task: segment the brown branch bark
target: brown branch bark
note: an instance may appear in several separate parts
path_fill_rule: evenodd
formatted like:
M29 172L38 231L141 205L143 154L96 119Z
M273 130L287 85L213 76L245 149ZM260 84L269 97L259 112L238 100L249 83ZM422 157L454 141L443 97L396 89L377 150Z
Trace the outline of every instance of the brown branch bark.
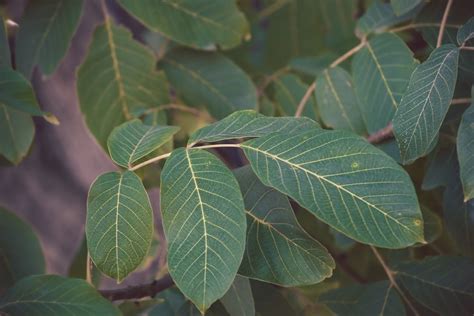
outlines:
M137 299L145 297L153 297L157 294L171 287L174 283L172 279L168 273L167 275L160 279L147 284L132 286L124 288L111 290L101 290L99 291L102 296L111 301L123 300L132 299Z
M369 143L376 144L381 142L392 137L393 137L393 127L392 123L389 123L386 127L374 133L367 136L367 140Z

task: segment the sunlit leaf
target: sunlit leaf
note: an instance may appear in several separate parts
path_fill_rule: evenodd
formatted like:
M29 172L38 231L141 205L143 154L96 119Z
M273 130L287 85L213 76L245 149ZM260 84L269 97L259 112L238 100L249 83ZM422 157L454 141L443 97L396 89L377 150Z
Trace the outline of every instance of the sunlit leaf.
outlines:
M249 280L247 278L237 275L235 279L227 293L221 298L221 302L224 306L230 316L255 316L255 306L251 288Z
M88 247L91 257L97 268L107 275L116 279L120 282L141 263L148 252L152 238L153 230L153 215L148 196L139 177L132 172L128 171L122 173L112 172L101 175L95 180L90 189L87 204L87 211L86 234Z
M450 105L456 83L459 49L453 45L448 44L440 47L433 51L428 59L417 67L412 76L408 88L404 94L393 120L394 133L400 149L402 161L407 164L429 153L433 146L433 142L437 139L438 132Z
M275 100L279 109L283 116L294 116L300 102L308 89L308 85L301 81L296 75L288 74L280 77L274 81L275 95ZM316 110L316 104L313 96L310 96L301 115L313 119L317 119Z
M344 131L333 131L315 130L293 136L277 133L245 142L241 145L256 174L265 185L271 186L288 195L323 221L357 241L387 248L401 248L419 242L423 242L423 224L413 184L405 171L388 156L359 137Z
M465 43L471 39L474 38L474 17L472 17L458 30L457 37L457 41L459 45L461 45Z
M457 151L460 167L461 178L463 186L465 201L474 198L474 127L474 102L463 114L461 123L458 130L457 143Z
M201 311L208 309L210 305L226 293L233 281L241 261L245 245L245 235L246 225L243 201L237 182L228 168L215 156L205 151L198 149L181 149L174 151L167 161L161 175L161 207L163 223L168 245L168 265L170 274L178 287Z

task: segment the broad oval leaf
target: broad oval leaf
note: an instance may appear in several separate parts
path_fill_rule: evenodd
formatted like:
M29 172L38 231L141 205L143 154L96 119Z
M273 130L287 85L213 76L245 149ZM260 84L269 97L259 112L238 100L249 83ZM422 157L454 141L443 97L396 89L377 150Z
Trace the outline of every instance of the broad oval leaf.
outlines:
M53 73L69 48L72 37L78 25L82 10L83 0L36 0L28 3L24 14L19 23L20 27L16 39L15 55L17 68L25 77L30 78L35 65L38 65L41 70L44 74L49 75Z
M86 231L87 243L91 258L99 270L120 282L131 272L138 267L147 254L152 240L153 228L153 213L147 193L139 177L129 170L123 173L113 172L103 174L96 179L90 189L87 204L87 214Z
M195 106L204 106L215 118L220 119L228 115L237 110L248 109L256 109L257 105L257 97L256 90L252 82L245 72L244 72L228 58L218 53L202 52L194 51L187 49L178 49L174 50L163 59L162 65L171 84L182 96L188 104Z
M28 315L35 316L58 315L92 315L119 316L120 312L113 304L104 298L91 286L84 280L63 277L55 275L38 275L25 278L19 281L0 298L0 312L4 312L10 315Z
M280 111L285 116L294 116L301 100L305 94L309 86L303 82L300 78L292 74L287 75L284 75L274 80L275 96L275 100ZM311 95L306 104L302 113L302 115L315 120L317 119L316 110L316 104L313 96Z
M247 36L249 31L249 27L244 15L238 8L234 0L225 0L213 1L211 5L207 0L186 0L182 1L164 0L144 0L140 1L130 0L119 0L120 4L129 12L151 29L164 35L182 44L197 48L207 49L213 45L216 45L224 49L232 48L240 43L243 37Z
M474 265L471 260L462 257L440 256L436 256L422 260L421 262L410 262L399 265L396 269L396 276L399 283L419 302L430 309L443 315L472 315L474 312Z
M291 117L268 117L260 114L252 110L246 110L233 113L224 119L209 125L200 129L191 135L188 141L190 145L200 142L215 142L225 140L240 138L260 137L275 132L282 132L292 134L309 130L315 128L319 128L319 124L309 118L303 117L299 118Z
M179 127L169 126L153 126L143 124L140 120L136 119L125 123L115 128L110 135L108 139L108 145L110 156L114 162L123 167L131 167L134 162L145 156L166 143L171 139L174 134L178 132Z
M413 73L410 80L409 86L404 94L393 120L393 124L394 134L396 138L401 152L401 156L403 163L407 164L412 162L418 158L428 154L433 147L433 142L437 140L438 132L445 117L452 99L456 82L459 52L459 49L453 45L449 44L440 47L434 50L426 61L419 65Z
M249 166L238 169L235 173L243 193L247 220L247 228L246 249L239 272L240 274L251 278L284 286L299 286L313 284L320 282L324 279L330 277L335 266L334 261L326 249L317 241L304 231L297 221L287 197L273 188L263 185Z
M457 41L459 45L462 45L471 39L474 38L474 17L472 17L458 30L457 35Z
M40 274L45 272L45 263L41 246L34 232L28 224L12 213L0 207L0 291L12 285L17 281L29 275Z
M457 152L459 161L461 178L464 192L464 200L466 201L474 198L474 122L474 102L463 114L461 123L458 130L457 141Z
M344 129L352 131L357 134L363 134L365 131L365 126L353 88L352 79L350 75L343 69L339 67L325 69L317 78L316 85L315 94L321 119L326 125L336 129Z
M251 286L249 281L247 278L237 275L234 280L234 281L229 289L225 295L220 300L229 314L231 316L255 316L255 304L253 299Z
M26 156L33 141L35 130L33 121L30 115L13 109L0 102L0 154L4 156L8 160L14 164L17 164Z
M421 3L424 1L422 0L391 0L390 2L396 15L399 16L409 12L414 9Z
M164 73L155 71L155 59L151 51L133 39L130 32L123 27L114 25L107 17L105 24L95 30L88 54L77 75L77 87L79 100L87 125L100 144L105 150L108 137L113 128L132 118L132 114L138 107L147 108L168 103L168 89Z
M335 289L321 295L318 302L326 305L336 314L342 316L359 316L372 315L387 316L391 315L396 316L402 316L406 314L404 305L400 297L395 288L391 285L389 281L380 281L375 283L364 285L353 285L341 288Z
M290 136L284 134L276 133L246 142L241 145L254 171L264 184L273 187L289 196L320 219L339 231L360 242L387 248L403 248L418 242L423 242L423 223L414 187L407 173L394 161L384 153L359 137L344 131L334 131L317 130Z
M356 94L358 98L361 112L365 122L368 133L373 133L385 127L391 120L408 85L412 71L414 70L416 64L411 51L399 37L390 33L384 33L376 36L366 43L366 47L360 50L355 56L352 65L353 80Z
M168 244L168 260L169 272L179 289L203 312L214 302L226 293L233 281L241 261L245 245L245 235L246 225L243 201L238 184L230 170L217 158L213 155L200 149L185 149L181 148L174 151L166 162L161 175L161 208L164 229Z

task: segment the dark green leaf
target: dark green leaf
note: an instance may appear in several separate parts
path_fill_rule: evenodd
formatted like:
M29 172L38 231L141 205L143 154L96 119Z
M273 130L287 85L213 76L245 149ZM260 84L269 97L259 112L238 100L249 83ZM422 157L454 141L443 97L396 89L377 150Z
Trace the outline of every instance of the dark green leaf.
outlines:
M162 65L171 84L182 96L188 104L196 106L204 106L215 118L220 119L228 115L237 110L257 108L257 99L256 90L252 82L248 76L229 59L217 53L201 52L184 49L178 49L171 52L164 59Z
M131 38L131 34L128 30L120 26L114 26L108 18L106 24L97 28L94 34L87 57L77 73L77 89L81 108L88 126L92 133L103 147L106 148L107 139L113 128L123 123L132 117L131 113L138 108L151 107L168 103L168 89L164 73L155 71L155 59L152 52Z
M290 74L279 77L279 78L274 80L275 94L275 100L279 109L283 116L294 116L300 102L308 89L308 85L302 82L297 76ZM316 110L316 105L313 95L308 100L302 113L302 115L315 120L317 119Z
M428 162L428 167L425 173L422 185L422 190L432 190L438 187L443 187L447 185L451 177L456 173L457 163L456 146L438 146L435 151L430 154Z
M24 277L31 275L44 273L45 269L45 262L40 244L35 234L29 225L15 215L0 207L0 291L12 285L17 281Z
M390 315L397 316L401 316L406 315L405 308L401 299L395 288L391 285L389 281L379 281L379 282L366 285L354 285L329 291L320 296L319 302L326 305L337 315L358 316L373 315L386 316Z
M474 198L474 102L463 114L461 123L458 130L457 143L457 151L460 167L460 171L464 194L464 200L466 201ZM474 88L473 90L473 96L474 94Z
M402 264L397 267L397 279L401 284L417 301L436 312L445 315L472 315L474 312L474 265L469 259L460 257L440 256L435 256L419 262L413 262Z
M161 207L163 223L168 245L168 260L169 272L179 289L203 312L214 302L225 294L231 285L236 274L244 252L246 223L243 203L238 184L233 175L223 163L213 155L199 149L181 149L174 151L166 162L161 175Z
M323 221L357 241L387 248L401 248L419 242L423 242L423 223L414 188L408 175L398 164L385 154L359 137L344 131L333 131L316 130L292 136L277 133L245 142L241 145L255 172L265 185L271 186L288 195Z
M235 279L227 293L221 298L221 302L224 306L230 316L255 316L255 306L251 288L249 280L247 278L237 275Z
M38 65L44 74L49 75L53 73L69 48L71 39L77 28L82 9L83 4L82 0L36 0L29 2L24 14L19 24L20 26L16 39L16 44L15 55L17 68L25 77L30 78L35 65Z
M438 239L441 236L443 229L442 219L440 217L437 213L435 213L425 206L421 206L422 213L424 222L424 233L425 239L427 243L431 243Z
M407 13L416 8L419 4L423 2L423 0L391 0L391 4L396 15L399 16Z
M139 177L132 172L128 171L122 173L112 172L101 175L95 180L90 189L87 204L86 237L91 258L99 270L120 282L141 263L147 254L151 243L153 232L153 215L148 196Z
M317 78L315 94L317 100L322 121L328 126L337 129L344 129L352 131L357 134L363 134L365 131L365 124L362 118L356 96L353 89L352 78L345 70L339 67L325 69Z
M240 138L259 137L275 132L282 132L292 134L320 127L317 123L310 119L304 117L300 118L288 117L267 117L252 110L237 111L222 120L200 129L191 135L187 144L195 144L199 142L215 142L224 140Z
M371 39L364 48L359 51L355 56L352 64L353 80L356 93L359 101L360 109L369 133L373 133L385 127L392 120L393 116L406 89L412 72L416 65L411 51L399 37L391 33L386 33L375 36Z
M247 232L246 249L239 273L251 278L284 286L297 286L313 284L320 282L324 279L330 277L335 266L334 261L326 249L303 230L297 221L287 197L276 190L262 184L251 170L250 165L237 170L236 175L243 193L247 217Z
M8 39L7 29L3 17L0 17L0 67L10 67L11 65L11 54Z
M0 311L4 312L12 316L17 315L41 316L60 315L76 315L86 316L88 315L119 316L120 312L113 304L104 298L84 280L60 277L55 275L38 275L25 278L16 283L15 286L8 290L0 300Z
M140 1L130 0L119 0L120 4L128 11L151 29L161 33L182 44L197 48L207 49L215 45L225 49L237 46L241 41L243 37L248 36L249 27L244 15L239 10L234 0L221 0L210 3L206 0L186 0L182 1L162 0L144 0Z
M426 61L419 65L413 73L408 88L404 94L393 120L394 133L400 148L402 161L407 164L429 153L433 146L433 142L437 140L437 136L442 123L450 105L456 83L459 49L453 45L449 44L440 47L434 50Z
M143 124L140 120L136 119L125 123L115 128L110 135L108 141L108 145L110 156L114 162L123 167L131 167L132 164L166 143L171 139L174 134L178 132L179 127L169 126L152 126Z
M290 60L289 65L290 69L294 70L313 77L319 76L321 72L327 68L331 63L331 62L338 57L333 54L324 54L324 55L312 57L296 57Z
M473 38L474 38L474 17L472 17L458 30L457 37L457 41L459 45L461 45L465 43L469 40Z

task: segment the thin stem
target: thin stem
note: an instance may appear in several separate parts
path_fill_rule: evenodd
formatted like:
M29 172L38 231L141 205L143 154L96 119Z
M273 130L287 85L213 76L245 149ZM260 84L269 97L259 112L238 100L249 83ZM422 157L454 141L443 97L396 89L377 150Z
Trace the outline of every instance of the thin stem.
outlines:
M448 0L442 19L441 23L437 40L437 44L436 46L437 48L441 46L443 38L447 20L453 1L454 0Z
M264 91L268 85L274 81L280 76L285 73L289 71L289 67L287 66L279 69L269 76L266 76L262 82L262 84L257 88L257 92L258 96L259 96L263 95Z
M470 46L461 46L460 48L461 50L465 50L474 51L474 47Z
M472 102L472 99L470 98L460 98L456 99L453 99L451 103L451 105L468 104Z
M93 285L92 278L92 266L93 268L92 262L89 251L87 252L86 265L86 280L89 284Z
M111 301L123 300L132 299L137 299L147 297L154 297L158 293L167 289L171 287L174 283L171 277L168 274L163 277L150 283L136 286L132 286L125 288L110 290L100 290L101 295Z
M131 171L134 171L141 168L145 166L159 161L168 158L171 154L171 152L164 154L150 159L143 162L128 169ZM195 148L203 149L218 148L240 148L240 144L214 144L210 145L206 145L194 147ZM193 146L189 146L189 148L191 147Z
M372 134L368 135L366 139L370 143L374 144L382 142L382 141L392 137L393 135L393 124L390 122L386 127Z
M400 295L407 305L412 311L415 316L419 316L419 314L413 305L401 289L395 279L395 272L391 270L375 247L371 246L370 246L375 256L383 268L392 286L398 291Z
M308 88L305 93L298 106L295 112L295 117L300 117L308 100L315 89L316 87L316 81L314 81Z
M388 32L394 32L394 33L412 29L427 27L440 27L441 23L411 23L413 24L409 24L394 28L388 30ZM446 24L446 27L459 28L461 27L461 25L455 24Z
M258 16L258 20L259 22L263 20L274 13L280 9L285 5L291 1L288 0L279 0L281 1L277 1L263 9Z

